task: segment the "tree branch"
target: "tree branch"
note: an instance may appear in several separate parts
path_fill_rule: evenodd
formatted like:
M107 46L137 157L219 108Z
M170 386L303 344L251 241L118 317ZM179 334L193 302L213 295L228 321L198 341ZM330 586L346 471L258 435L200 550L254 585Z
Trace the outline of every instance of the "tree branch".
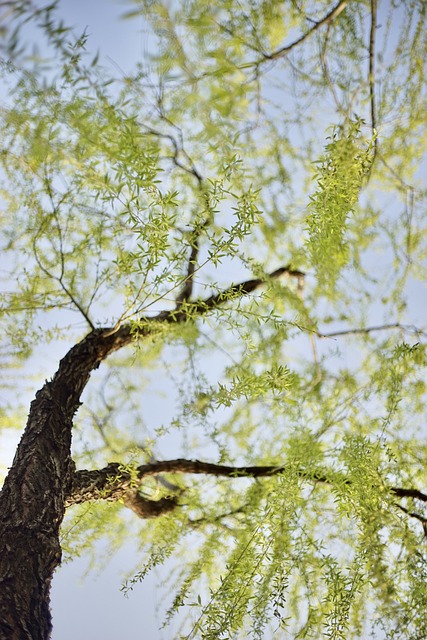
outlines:
M395 506L406 514L410 517L418 520L422 525L425 537L427 537L427 518L415 512L411 511L402 505L398 503L395 503Z
M427 502L427 495L416 489L409 489L393 487L389 490L394 494L399 497L407 497L420 500L420 501Z
M377 151L376 122L375 88L375 35L377 23L377 4L376 0L371 0L371 20L370 33L369 56L369 84L370 98L371 120L372 135L374 136L374 159Z
M285 56L289 52L304 41L323 25L329 23L333 20L344 10L348 3L348 0L340 0L334 8L320 20L314 23L312 28L292 43L269 54L263 54L264 60L275 60Z
M203 475L236 478L256 478L273 476L282 473L287 469L287 465L269 465L235 466L216 464L197 460L176 459L172 460L159 461L139 466L134 472L127 471L118 463L111 463L101 470L80 470L75 472L73 479L71 492L67 499L67 506L91 500L99 499L111 501L122 497L128 491L136 477L140 481L147 477L154 476L165 473L173 473ZM427 503L427 494L415 489L410 488L390 487L390 491L393 495L404 498L413 498ZM332 484L331 480L326 476L317 472L311 473L302 471L298 474L305 479L326 484Z
M188 262L187 273L184 285L182 290L176 299L177 305L180 306L183 302L187 302L190 298L193 290L193 279L195 268L197 263L198 247L198 238L192 244L190 256Z
M410 329L410 328L397 322L395 322L388 324L382 324L369 327L349 329L342 329L338 331L331 331L327 333L320 332L316 332L317 338L335 338L339 336L345 336L365 334L372 333L376 331L387 331L390 329L402 329L406 330Z
M204 300L196 303L196 307L200 313L220 306L222 302L232 297L247 295L264 285L265 285L268 279L276 279L284 275L298 278L302 278L306 275L298 270L292 269L290 265L276 269L274 272L267 275L266 279L251 279L236 285L233 285L227 289Z
M289 265L279 268L262 278L248 280L231 286L224 290L205 299L201 298L185 305L181 305L173 310L162 311L151 317L143 316L139 317L139 326L132 326L127 323L122 324L119 322L115 327L106 327L95 330L101 333L104 339L116 335L118 343L112 350L118 349L130 342L133 336L143 336L151 334L150 324L159 322L178 323L187 321L203 315L211 310L219 307L228 300L242 297L251 293L267 283L269 279L276 279L284 275L300 279L306 276L303 272L293 269Z
M182 291L179 294L176 299L177 308L185 302L189 301L193 292L194 278L194 274L196 269L199 250L199 242L200 236L203 230L207 225L207 221L197 227L192 231L190 241L191 251L187 266L187 273Z
M353 328L340 330L326 333L322 332L315 332L315 335L320 338L329 338L350 335L359 335L368 334L374 332L383 331L393 329L400 329L407 332L411 332L420 335L424 335L423 331L414 326L408 325L404 325L400 323L388 323L390 324L379 325L362 328Z
M154 518L171 511L177 507L179 503L177 495L164 497L159 500L152 500L141 496L135 486L136 481L142 482L144 478L165 473L173 473L203 475L234 478L253 478L270 477L285 472L286 465L276 466L272 465L250 466L238 467L205 462L197 460L176 459L167 461L161 461L139 466L136 470L131 472L126 470L118 463L111 463L101 470L82 470L75 472L70 493L65 502L66 507L92 500L123 501L124 505L131 509L141 518ZM427 503L427 494L413 488L389 487L390 493L398 497L416 499ZM409 516L421 522L425 534L427 537L427 518L415 512L396 502L394 505ZM331 485L332 481L325 476L316 472L309 474L302 471L298 474L306 480ZM190 525L197 525L200 520L190 521ZM241 508L236 511L241 513ZM348 485L351 481L345 481Z

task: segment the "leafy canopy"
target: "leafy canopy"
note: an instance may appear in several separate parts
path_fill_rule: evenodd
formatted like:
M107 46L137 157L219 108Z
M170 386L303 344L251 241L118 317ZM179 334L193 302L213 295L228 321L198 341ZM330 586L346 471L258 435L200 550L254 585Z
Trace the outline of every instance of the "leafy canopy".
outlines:
M427 636L426 509L421 495L397 493L394 488L421 489L426 486L426 365L423 288L426 276L425 189L427 38L425 2L353 2L242 0L167 2L139 0L127 9L126 18L142 17L147 40L147 58L136 61L133 71L117 70L91 51L90 36L75 33L60 21L61 5L36 6L30 1L13 3L3 32L1 77L6 89L1 106L2 324L2 365L7 370L2 417L4 427L23 424L29 374L41 382L55 371L49 354L62 354L91 329L132 323L135 347L113 355L92 378L76 418L73 455L78 466L94 468L119 461L145 497L178 496L176 508L148 520L139 519L115 502L70 507L61 539L68 556L91 551L97 538L109 539L108 555L132 533L145 559L123 588L129 589L155 567L174 557L168 622L186 604L179 632L184 638L265 638L278 629L292 638L359 638L374 629L388 638ZM154 459L198 459L231 466L277 465L281 472L253 478L221 477L219 473L171 473L138 483L137 465ZM23 46L35 29L44 42L38 54ZM176 321L159 321L158 313L176 309ZM253 289L230 285L258 280Z

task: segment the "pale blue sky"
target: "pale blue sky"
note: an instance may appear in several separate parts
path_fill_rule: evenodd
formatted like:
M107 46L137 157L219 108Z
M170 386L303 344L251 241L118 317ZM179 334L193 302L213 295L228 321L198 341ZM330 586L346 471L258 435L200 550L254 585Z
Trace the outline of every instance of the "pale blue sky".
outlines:
M123 572L138 563L130 541L113 559L104 571L96 575L90 573L82 580L86 565L86 560L79 560L61 567L55 574L52 591L53 631L52 640L68 640L101 638L105 640L116 640L121 637L130 640L173 640L173 632L169 629L159 631L162 622L161 611L165 609L161 605L162 591L156 588L156 575L149 576L125 598L120 591ZM88 48L94 52L99 48L101 53L100 60L105 66L117 65L126 72L134 68L136 62L142 62L148 46L148 39L142 19L120 20L120 16L130 7L130 3L107 0L59 0L60 13L66 24L74 25L77 35L86 29L89 37ZM424 323L425 307L425 287L417 283L413 298L418 300L420 324ZM155 612L160 604L160 614ZM45 372L47 377L54 370Z
M91 571L82 579L87 563L84 559L62 566L56 573L52 586L53 640L95 639L114 640L121 638L128 640L172 640L171 630L159 630L162 623L161 613L155 613L163 594L156 586L157 579L155 574L150 575L126 597L120 590L124 573L137 565L135 550L130 542L114 557L105 570L95 575ZM124 12L131 7L131 3L119 2L111 0L59 0L60 13L66 24L73 25L77 34L86 29L89 37L88 48L91 52L100 49L100 63L107 67L117 65L125 72L132 70L137 62L142 62L147 45L147 35L141 18L126 20L120 19Z
M170 631L159 631L162 622L161 615L155 612L162 594L156 587L156 575L150 575L126 597L120 590L124 573L137 565L138 561L130 541L111 561L104 571L97 573L90 572L84 577L88 560L82 559L61 566L54 575L51 594L51 605L53 617L53 640L97 639L112 640L123 638L130 640L171 640ZM77 36L86 30L89 37L88 48L92 53L100 49L100 62L107 67L117 64L124 72L133 69L136 62L142 60L147 44L147 38L144 32L142 19L123 20L119 18L131 4L110 0L59 0L59 13L66 25L73 26ZM2 462L10 465L16 444L20 437L19 432L9 432L2 442ZM59 353L49 353L44 363L47 369L43 377L53 376L58 360L64 355L63 350ZM36 33L30 26L25 32L29 39ZM28 389L29 395L34 396L33 389ZM37 388L39 379L33 381Z

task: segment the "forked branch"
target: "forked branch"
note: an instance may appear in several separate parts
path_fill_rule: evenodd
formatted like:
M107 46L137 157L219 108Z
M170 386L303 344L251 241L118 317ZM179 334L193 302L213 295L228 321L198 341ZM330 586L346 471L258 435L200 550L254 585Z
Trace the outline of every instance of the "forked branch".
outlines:
M122 501L142 518L155 517L173 509L178 505L177 496L172 496L156 501L143 498L138 494L134 487L137 480L141 485L145 478L167 473L205 475L234 478L256 478L269 477L281 474L288 469L287 465L234 466L211 463L197 460L175 459L176 460L160 461L140 466L131 472L123 468L117 463L111 463L103 469L90 471L82 470L75 472L73 479L71 492L66 501L66 507L91 500ZM423 502L427 502L427 494L412 488L389 487L389 493L396 497L414 499ZM316 472L310 473L301 469L299 476L306 481L310 482L332 485L332 479L323 474ZM396 507L403 511L409 516L422 522L425 532L427 525L427 518L395 502ZM344 480L348 484L352 483L348 480Z

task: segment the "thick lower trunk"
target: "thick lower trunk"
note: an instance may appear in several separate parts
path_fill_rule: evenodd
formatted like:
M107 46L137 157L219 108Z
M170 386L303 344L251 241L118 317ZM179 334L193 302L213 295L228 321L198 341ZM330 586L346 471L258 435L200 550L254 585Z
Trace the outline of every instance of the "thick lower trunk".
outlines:
M24 529L21 525L14 527L5 527L1 533L2 537L0 571L1 604L0 609L0 639L5 640L45 640L50 637L51 627L51 618L49 605L50 599L50 586L53 573L61 558L61 551L56 537L36 530Z
M71 349L61 361L58 370L51 382L47 382L37 394L31 406L27 425L0 495L0 640L45 640L50 637L51 621L49 606L49 596L51 580L55 569L61 561L61 550L59 542L59 531L64 515L66 498L70 493L74 467L71 457L71 436L74 415L80 403L80 396L88 381L90 374L109 353L130 342L130 330L125 328L105 337L101 330L95 330Z
M47 382L32 404L27 427L16 454L15 459L0 496L0 639L43 640L49 637L51 626L49 608L49 593L52 576L61 559L61 551L59 543L59 529L64 513L64 501L70 486L73 468L70 455L71 435L71 424L51 393L51 385Z
M227 291L193 303L187 311L180 309L162 312L153 318L140 318L140 326L136 329L127 324L113 328L95 329L71 349L61 361L54 378L43 386L32 403L27 424L12 465L0 495L0 640L46 640L50 636L51 622L49 607L49 593L52 576L61 559L59 540L59 529L63 519L66 499L70 497L73 466L70 453L73 418L80 403L80 397L92 372L109 354L129 344L134 334L141 338L150 334L155 324L186 322L189 316L203 315L230 297L247 295L264 284L264 280L251 280L231 287ZM175 500L164 499L154 504L137 496L128 494L127 499L130 507L143 517L151 517L175 507ZM304 275L284 267L270 274L271 279L286 274L299 277Z

